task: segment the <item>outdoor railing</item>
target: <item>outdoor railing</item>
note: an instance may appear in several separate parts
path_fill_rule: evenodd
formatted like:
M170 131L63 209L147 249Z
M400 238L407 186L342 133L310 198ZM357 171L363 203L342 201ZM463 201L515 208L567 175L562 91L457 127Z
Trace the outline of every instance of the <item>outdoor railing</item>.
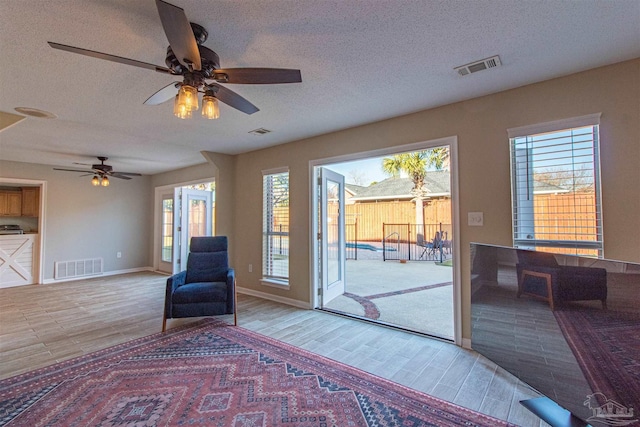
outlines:
M383 235L386 236L383 240L383 260L437 261L442 262L452 257L452 241L451 224L445 224L439 223L422 225L414 224L383 224Z

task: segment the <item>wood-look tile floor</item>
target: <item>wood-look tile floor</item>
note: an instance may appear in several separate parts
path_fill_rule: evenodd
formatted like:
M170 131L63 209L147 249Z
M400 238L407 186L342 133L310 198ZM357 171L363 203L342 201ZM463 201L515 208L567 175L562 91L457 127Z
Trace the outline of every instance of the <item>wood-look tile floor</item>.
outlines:
M524 426L547 426L519 404L519 400L537 396L537 394L508 373L480 355L448 343L413 334L318 311L301 309L245 295L238 295L238 326L297 346L451 402ZM56 284L24 286L0 289L0 379L5 378L161 331L166 276L148 272L105 277ZM167 321L169 329L198 319L176 319ZM233 316L225 316L231 322Z

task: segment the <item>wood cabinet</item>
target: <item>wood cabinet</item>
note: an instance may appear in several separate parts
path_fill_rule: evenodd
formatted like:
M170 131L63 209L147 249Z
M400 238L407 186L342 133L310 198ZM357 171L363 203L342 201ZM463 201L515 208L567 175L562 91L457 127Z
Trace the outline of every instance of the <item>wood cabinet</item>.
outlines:
M0 191L0 216L21 216L22 212L22 192L16 191Z
M35 283L37 275L37 261L35 249L38 236L34 234L22 234L20 235L0 235L0 263L4 266L0 271L0 288L31 284Z
M22 187L22 202L21 215L31 217L39 217L39 187Z

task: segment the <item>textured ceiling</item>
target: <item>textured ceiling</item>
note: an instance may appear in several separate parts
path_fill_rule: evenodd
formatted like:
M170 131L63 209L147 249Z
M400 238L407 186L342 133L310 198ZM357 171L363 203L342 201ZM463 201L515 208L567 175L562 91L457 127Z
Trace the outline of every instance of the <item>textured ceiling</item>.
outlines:
M222 67L276 67L301 69L303 83L283 85L227 85L261 109L251 117L222 104L220 119L211 121L197 115L191 121L173 118L171 102L154 107L142 103L156 91L176 79L172 76L52 49L47 40L164 66L165 51L168 44L153 0L0 0L0 111L15 113L14 107L30 107L55 113L57 119L28 118L0 132L0 159L71 167L74 162L90 162L95 155L106 155L115 169L151 174L204 162L200 150L236 154L389 118L633 58L640 57L640 0L527 0L410 1L400 0L276 0L258 1L172 0L173 4L182 7L190 20L205 27L210 35L205 45L220 54ZM461 78L452 68L498 54L503 66ZM262 127L274 132L258 137L247 132Z

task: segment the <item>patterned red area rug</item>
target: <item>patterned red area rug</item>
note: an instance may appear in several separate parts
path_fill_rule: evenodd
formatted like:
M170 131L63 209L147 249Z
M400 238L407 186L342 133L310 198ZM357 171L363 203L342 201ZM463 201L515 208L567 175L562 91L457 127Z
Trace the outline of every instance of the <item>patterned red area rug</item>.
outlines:
M22 375L0 381L0 425L25 426L169 426L263 427L272 426L336 427L359 426L505 426L504 422L446 402L286 344L237 327L227 326L215 320L205 320L198 323L147 337Z
M554 315L588 382L593 391L601 393L608 398L628 408L638 408L640 403L640 314L637 313L585 308L585 309L554 310Z

